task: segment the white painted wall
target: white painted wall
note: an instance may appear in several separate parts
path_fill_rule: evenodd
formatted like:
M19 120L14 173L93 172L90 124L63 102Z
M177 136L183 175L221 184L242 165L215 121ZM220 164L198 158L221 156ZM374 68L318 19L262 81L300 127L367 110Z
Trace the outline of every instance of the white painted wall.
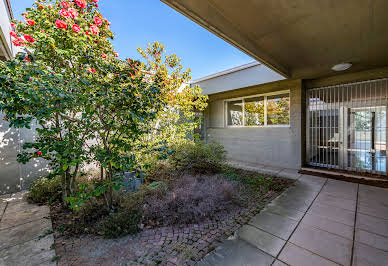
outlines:
M14 50L15 50L13 45L11 41L11 35L10 37L9 33L11 30L10 22L12 18L11 19L11 15L9 12L6 0L0 0L0 54L4 56L6 59L10 59L10 57L15 55L16 54Z
M246 64L252 66L231 72L228 71L220 72L221 75L216 74L209 76L211 78L204 78L192 81L192 85L199 85L202 89L205 95L212 94L231 90L255 85L271 82L284 79L281 75L273 71L265 66L257 63Z

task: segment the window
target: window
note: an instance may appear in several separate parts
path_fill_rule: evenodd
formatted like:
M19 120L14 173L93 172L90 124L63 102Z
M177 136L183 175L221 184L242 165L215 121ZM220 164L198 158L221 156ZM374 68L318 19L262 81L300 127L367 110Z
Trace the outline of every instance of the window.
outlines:
M242 106L243 106L242 100L237 100L239 101L229 101L227 105L228 115L228 125L230 126L234 126L238 125L239 126L243 125L243 110Z
M282 93L254 96L233 100L226 101L227 113L227 126L244 126L248 127L253 126L264 126L285 125L289 125L290 107L290 99L289 92L280 92Z
M288 125L289 123L289 108L290 106L289 95L288 93L286 94L277 95L269 96L267 98L267 124L270 125Z
M252 98L248 98L244 100L245 121L245 126L259 126L264 125L264 97L256 97Z

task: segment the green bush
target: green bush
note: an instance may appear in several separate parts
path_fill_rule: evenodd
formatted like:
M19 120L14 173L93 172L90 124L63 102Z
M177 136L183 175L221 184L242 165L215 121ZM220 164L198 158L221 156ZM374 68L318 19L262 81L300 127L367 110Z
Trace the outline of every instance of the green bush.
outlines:
M142 215L141 211L138 209L130 209L128 210L122 210L116 213L112 213L103 223L99 232L103 234L106 238L115 238L127 235L128 234L132 234L137 233L140 229L139 225L141 221Z
M40 178L35 180L33 184L27 194L27 201L32 202L30 203L46 204L50 204L54 202L61 201L61 183L59 179L60 178L47 179L49 178Z
M116 212L112 213L104 220L99 229L98 232L108 238L115 238L136 233L141 229L140 225L143 217L143 207L145 199L153 195L157 196L165 193L167 186L164 182L154 182L147 186L145 185L140 188L140 190L134 193L119 193L115 195L115 199L117 206Z
M187 171L196 174L213 174L221 171L226 159L226 152L221 144L213 142L208 143L198 142L195 143L191 142L186 143L175 146L175 153L170 156L169 160L171 164L175 169L180 170Z

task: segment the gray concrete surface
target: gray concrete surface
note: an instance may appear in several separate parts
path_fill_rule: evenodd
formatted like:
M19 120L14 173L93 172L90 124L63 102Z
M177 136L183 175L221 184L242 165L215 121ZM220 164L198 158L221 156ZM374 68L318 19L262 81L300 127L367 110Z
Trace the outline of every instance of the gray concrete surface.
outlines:
M284 126L241 127L230 127L226 126L225 110L225 104L224 100L229 98L227 92L223 93L220 97L225 94L225 99L219 99L214 101L210 101L208 106L204 113L203 132L203 136L206 141L210 141L214 140L223 145L227 153L228 159L255 164L261 164L271 172L271 167L275 167L296 169L300 169L302 158L302 89L299 83L290 83L288 87L277 87L263 86L263 88L259 88L254 92L248 89L239 89L241 96L246 96L256 94L275 92L281 90L290 90L290 126ZM248 95L243 95L245 90Z
M296 179L296 183L268 205L246 225L236 232L236 239L224 241L215 251L209 253L198 265L230 265L230 259L234 258L234 265L302 265L338 265L377 266L388 265L388 221L387 217L388 209L388 189L305 175L300 175L296 171L288 169L272 169L274 174L279 175L286 172L289 177ZM236 164L243 168L251 170L262 171L262 166ZM237 254L244 254L246 258L239 260Z
M54 242L54 237L52 233L52 226L49 214L49 208L46 206L39 206L27 203L23 198L24 192L9 194L0 196L0 265L12 266L29 265L29 266L48 265L54 266L57 262L52 262L55 256L55 250L53 246Z

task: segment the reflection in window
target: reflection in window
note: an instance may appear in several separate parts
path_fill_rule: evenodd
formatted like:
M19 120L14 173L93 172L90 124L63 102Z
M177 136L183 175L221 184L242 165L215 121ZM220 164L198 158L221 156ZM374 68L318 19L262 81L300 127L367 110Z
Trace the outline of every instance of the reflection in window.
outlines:
M243 117L242 100L237 100L239 101L231 101L227 103L228 117L228 125L230 126L243 125Z
M270 125L288 125L289 123L289 114L290 106L289 95L287 92L287 94L268 96L267 99L267 124Z
M253 98L249 98L245 99L244 107L245 117L245 126L257 126L264 125L264 97L255 97Z

